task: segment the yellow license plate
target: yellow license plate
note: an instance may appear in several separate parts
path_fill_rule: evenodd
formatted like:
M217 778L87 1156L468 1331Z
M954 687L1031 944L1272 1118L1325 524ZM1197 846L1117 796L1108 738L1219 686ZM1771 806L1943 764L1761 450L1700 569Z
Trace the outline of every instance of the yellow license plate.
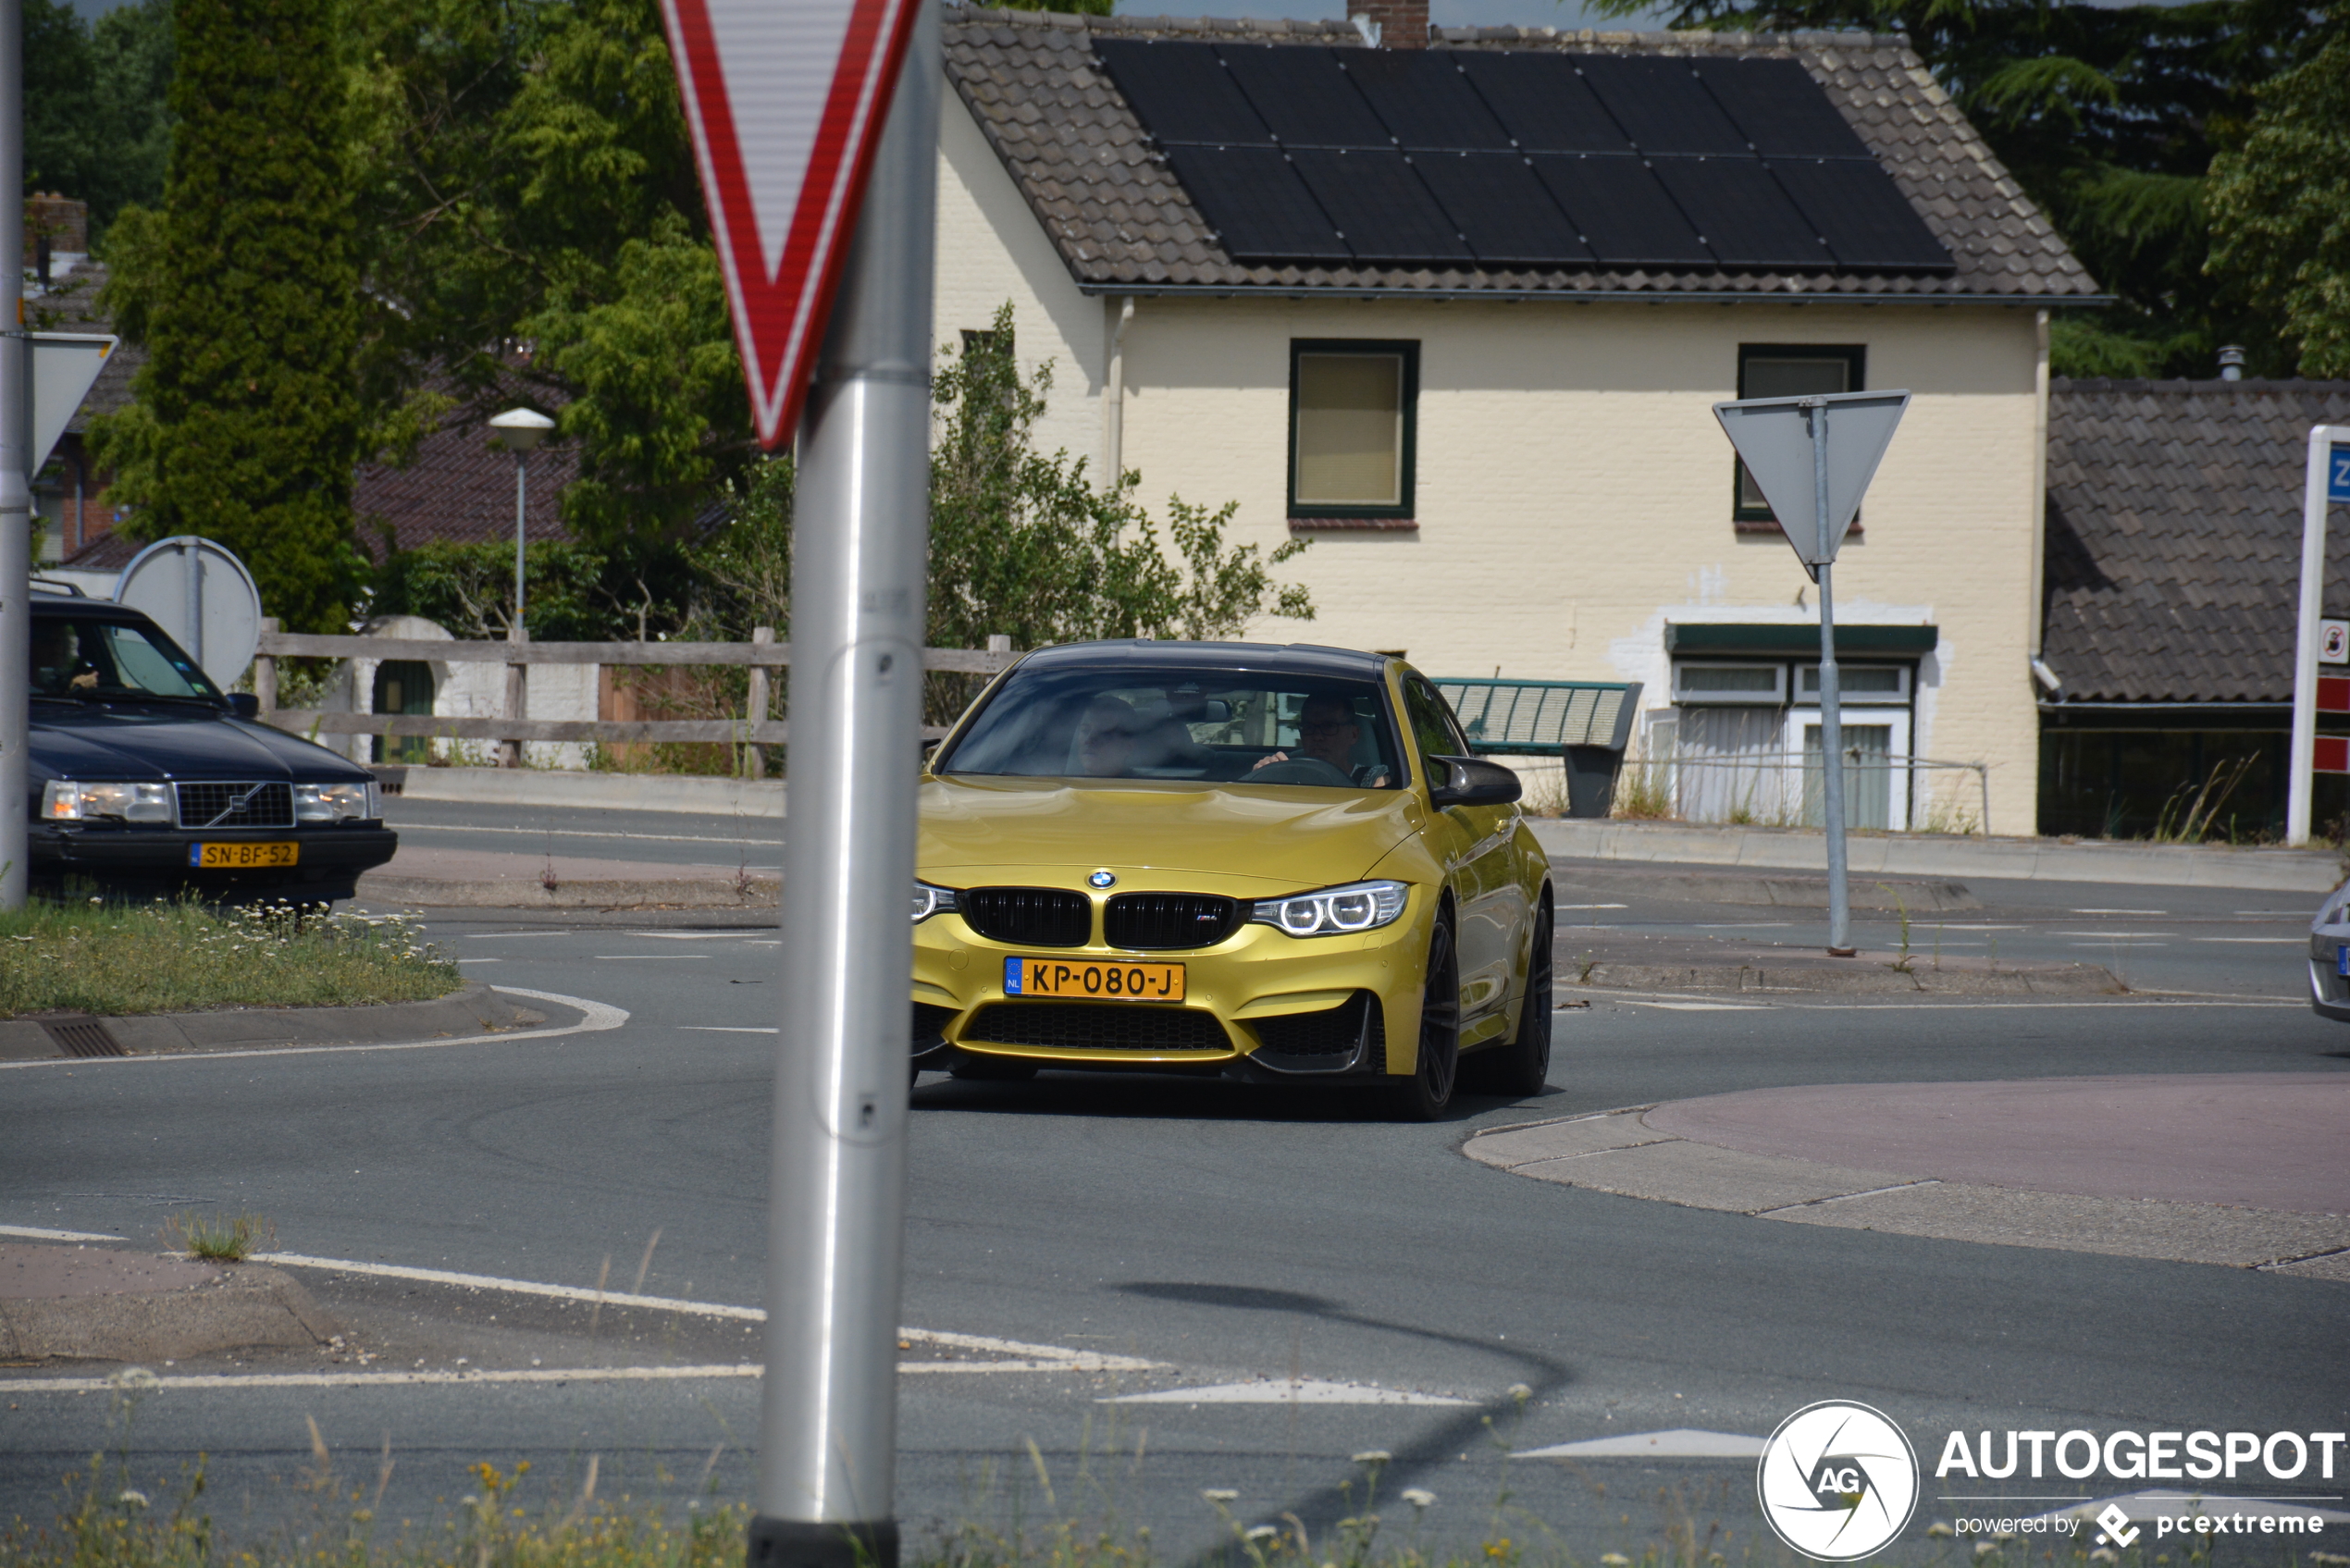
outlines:
M193 869L245 869L291 867L298 863L299 844L291 841L269 842L197 843L190 845L189 864Z
M1119 1001L1181 1002L1186 994L1184 964L1008 957L1005 958L1004 989L1006 995Z

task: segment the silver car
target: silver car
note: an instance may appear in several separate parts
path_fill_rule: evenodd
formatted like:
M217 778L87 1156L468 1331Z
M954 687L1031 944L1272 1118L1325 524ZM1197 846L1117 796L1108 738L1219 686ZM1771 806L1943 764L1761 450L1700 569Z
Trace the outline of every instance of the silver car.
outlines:
M2346 881L2328 894L2311 922L2309 955L2309 981L2313 1010L2322 1017L2350 1023L2350 881Z

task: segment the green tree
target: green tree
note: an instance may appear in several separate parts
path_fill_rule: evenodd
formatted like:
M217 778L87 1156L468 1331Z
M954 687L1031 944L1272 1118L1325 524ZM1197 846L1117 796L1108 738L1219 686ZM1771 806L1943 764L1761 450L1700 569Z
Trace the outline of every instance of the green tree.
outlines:
M88 203L93 246L121 210L133 204L151 204L162 197L169 143L168 88L172 67L171 0L143 0L108 11L91 25L62 0L24 0L25 176L29 191L55 191Z
M127 212L115 229L116 269L104 299L122 330L150 353L133 382L135 402L100 426L98 460L116 472L113 500L129 508L137 537L198 533L230 548L254 570L266 610L295 630L340 630L365 566L352 542L351 491L362 423L355 381L358 284L351 213L349 88L330 0L179 0L170 105L174 119L169 179L161 210Z
M2350 43L2338 40L2261 90L2258 113L2240 148L2222 154L2214 167L2211 204L2219 234L2213 267L2235 280L2251 298L2282 313L2301 374L2314 377L2350 377L2350 170L2344 167L2344 152L2350 147Z
M2218 345L2245 343L2256 373L2282 374L2291 364L2276 315L2206 267L2214 242L2206 186L2214 155L2244 134L2258 87L2340 24L2338 17L2296 0L2190 0L2184 4L2095 5L2085 0L1595 0L1601 9L1625 15L1661 9L1669 27L1771 31L1859 28L1902 33L2118 305L2105 311L2059 314L2052 353L2059 375L2212 375Z

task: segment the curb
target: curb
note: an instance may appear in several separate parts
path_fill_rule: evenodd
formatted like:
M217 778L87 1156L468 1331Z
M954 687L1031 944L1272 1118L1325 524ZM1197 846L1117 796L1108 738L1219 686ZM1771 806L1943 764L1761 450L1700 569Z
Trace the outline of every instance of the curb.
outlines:
M2340 857L2330 851L2211 846L2160 846L2141 843L1887 833L1850 836L1847 861L1855 883L1868 876L1979 878L2215 888L2323 894L2344 880ZM1824 835L1813 831L1604 820L1527 819L1546 854L1571 859L1735 866L1751 871L1783 870L1824 872Z
M544 1021L544 1015L496 993L483 982L466 982L452 994L428 1001L340 1007L275 1008L256 1007L94 1019L80 1017L0 1020L0 1060L30 1060L75 1056L152 1055L263 1046L395 1042L498 1031ZM118 1049L86 1049L90 1026ZM58 1037L70 1031L77 1037L72 1045Z
M1866 957L1837 961L1851 967L1830 969L1824 962L1770 967L1752 964L1682 965L1618 963L1602 960L1557 982L1561 990L1668 992L1932 995L1963 996L2031 995L2120 995L2129 990L2103 967L2084 964L1993 969L1895 968L1891 963Z
M577 772L542 769L445 768L379 764L373 769L386 794L408 799L544 807L572 807L773 819L785 817L785 782L701 776Z
M1553 881L1577 887L1696 903L1744 905L1824 910L1830 905L1825 876L1713 870L1677 871L1566 859L1552 860ZM1945 878L1900 880L1857 874L1848 880L1850 908L1916 915L1932 912L1983 909L1984 906L1963 883Z
M278 1270L254 1265L227 1266L209 1281L176 1290L114 1292L35 1299L0 1299L0 1359L67 1358L137 1362L186 1359L213 1352L255 1346L307 1347L327 1342L341 1330L293 1278Z
M357 879L356 898L373 905L409 905L431 907L563 908L772 908L780 907L780 878L763 876L724 880L675 878L637 881L599 880L558 883L550 887L541 883L511 879L485 881L395 876L368 872Z

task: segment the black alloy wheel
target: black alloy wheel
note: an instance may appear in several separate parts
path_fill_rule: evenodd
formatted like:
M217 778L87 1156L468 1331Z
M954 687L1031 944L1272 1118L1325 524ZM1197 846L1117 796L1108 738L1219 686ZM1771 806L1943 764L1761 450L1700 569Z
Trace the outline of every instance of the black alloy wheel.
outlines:
M1510 1042L1490 1051L1473 1054L1464 1065L1464 1077L1472 1089L1509 1097L1525 1097L1539 1093L1547 1083L1552 1054L1554 999L1553 956L1553 916L1547 893L1536 914L1519 1030Z
M1460 1011L1458 959L1450 913L1440 915L1431 935L1414 1073L1396 1090L1400 1110L1407 1119L1435 1120L1449 1108L1457 1079Z

